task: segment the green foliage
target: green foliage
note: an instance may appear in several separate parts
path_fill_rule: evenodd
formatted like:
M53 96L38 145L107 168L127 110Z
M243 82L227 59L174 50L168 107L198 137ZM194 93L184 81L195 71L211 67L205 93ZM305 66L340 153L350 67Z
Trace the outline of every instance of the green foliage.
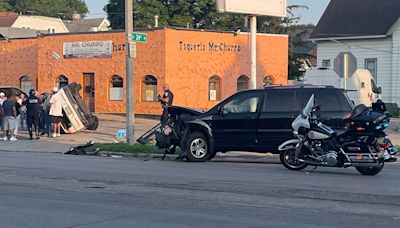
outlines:
M159 15L159 24L162 26L170 26L185 27L203 29L223 29L221 30L233 29L241 26L243 22L243 17L235 14L221 14L216 11L216 0L144 0L137 0L134 4L134 27L145 27L154 25L154 16ZM124 10L125 0L109 0L109 3L103 8L107 13L113 29L124 29Z
M7 1L1 0L0 1L0 11L8 11L10 7L10 6Z
M24 14L30 14L46 16L63 18L64 19L71 19L74 12L82 14L83 16L88 13L88 8L84 0L0 0L0 10L6 10L18 12L22 12Z

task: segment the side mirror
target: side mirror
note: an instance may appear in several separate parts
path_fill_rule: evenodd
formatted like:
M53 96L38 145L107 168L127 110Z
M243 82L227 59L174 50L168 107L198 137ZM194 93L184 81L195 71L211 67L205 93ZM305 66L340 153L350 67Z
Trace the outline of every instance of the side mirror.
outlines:
M378 87L377 92L377 94L381 94L382 92L382 88L380 87Z

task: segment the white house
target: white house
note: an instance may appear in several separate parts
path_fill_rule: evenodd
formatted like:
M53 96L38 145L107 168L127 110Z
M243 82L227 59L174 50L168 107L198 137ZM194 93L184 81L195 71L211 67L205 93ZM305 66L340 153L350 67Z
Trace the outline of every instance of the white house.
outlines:
M79 19L81 18L70 21L64 20L64 22L68 29L71 33L92 32L109 31L111 25L110 21L106 18L101 18L83 19Z
M317 43L317 58L318 66L327 67L333 67L335 58L342 52L350 52L357 58L357 68L364 68L369 70L376 80L378 86L382 87L382 97L385 102L400 103L400 0L331 0L328 6L310 38Z
M29 15L22 15L17 13L11 12L0 12L0 27L23 28L27 29L31 29L50 34L55 33L68 33L69 31L66 26L60 18L56 18L43 16Z

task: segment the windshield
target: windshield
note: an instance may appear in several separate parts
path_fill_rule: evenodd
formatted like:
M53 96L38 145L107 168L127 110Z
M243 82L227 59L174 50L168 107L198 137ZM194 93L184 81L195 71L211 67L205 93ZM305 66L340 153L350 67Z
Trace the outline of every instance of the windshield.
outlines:
M374 80L372 78L371 81L372 90L374 93L378 93L378 89L376 84Z
M302 113L305 117L309 116L314 105L314 94L312 94L305 107L302 112Z

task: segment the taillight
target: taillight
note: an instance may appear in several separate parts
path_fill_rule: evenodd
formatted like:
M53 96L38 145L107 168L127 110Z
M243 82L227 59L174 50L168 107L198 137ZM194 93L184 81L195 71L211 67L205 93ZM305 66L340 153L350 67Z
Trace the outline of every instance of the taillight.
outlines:
M386 149L388 146L388 144L381 144L381 148L382 148Z
M351 113L349 113L345 115L346 118L350 118L351 117Z

